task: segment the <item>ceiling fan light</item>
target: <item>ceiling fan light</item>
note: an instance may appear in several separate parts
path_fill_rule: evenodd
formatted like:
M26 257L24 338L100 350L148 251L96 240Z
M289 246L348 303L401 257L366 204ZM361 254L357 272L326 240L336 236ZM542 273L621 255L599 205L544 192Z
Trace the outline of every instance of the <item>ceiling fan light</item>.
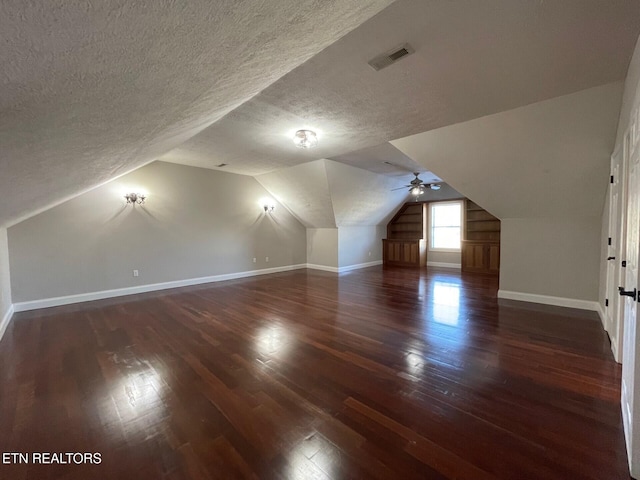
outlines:
M294 143L297 147L304 148L312 148L318 145L318 141L316 133L310 130L298 130L295 134L293 139Z

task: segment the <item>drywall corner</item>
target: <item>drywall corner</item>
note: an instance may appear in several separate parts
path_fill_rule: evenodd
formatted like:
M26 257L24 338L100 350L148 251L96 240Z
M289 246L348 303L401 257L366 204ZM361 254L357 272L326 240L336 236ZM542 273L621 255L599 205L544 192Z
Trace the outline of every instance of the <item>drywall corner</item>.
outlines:
M10 277L10 271L8 247L7 229L3 228L0 228L0 341L11 319L13 312Z

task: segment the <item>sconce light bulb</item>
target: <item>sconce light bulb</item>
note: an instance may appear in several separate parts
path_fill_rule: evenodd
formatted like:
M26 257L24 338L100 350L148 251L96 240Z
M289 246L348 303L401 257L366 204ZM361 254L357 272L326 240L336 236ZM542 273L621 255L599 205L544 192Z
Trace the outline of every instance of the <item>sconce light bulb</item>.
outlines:
M146 194L131 192L133 193L128 193L124 195L125 200L126 198L126 203L129 204L135 205L136 204L141 205L145 203L146 198Z

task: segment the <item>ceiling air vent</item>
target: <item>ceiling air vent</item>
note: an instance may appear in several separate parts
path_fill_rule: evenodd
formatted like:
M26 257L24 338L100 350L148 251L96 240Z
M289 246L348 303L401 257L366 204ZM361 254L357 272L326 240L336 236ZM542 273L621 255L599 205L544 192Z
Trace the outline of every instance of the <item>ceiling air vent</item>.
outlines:
M380 55L369 61L368 63L374 70L378 71L394 63L400 59L407 56L412 53L414 53L414 49L410 45L406 43Z

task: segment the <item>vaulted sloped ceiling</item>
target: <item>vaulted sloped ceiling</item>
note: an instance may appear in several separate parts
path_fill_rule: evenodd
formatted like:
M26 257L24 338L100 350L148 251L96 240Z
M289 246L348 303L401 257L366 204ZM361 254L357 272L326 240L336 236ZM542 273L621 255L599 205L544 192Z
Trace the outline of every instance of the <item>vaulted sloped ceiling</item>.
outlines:
M402 203L408 199L407 189L393 190L403 184L403 180L374 173L326 159L282 169L255 177L279 202L283 204L306 226L312 228L331 228L345 226L364 226L377 225Z
M444 127L623 79L640 29L640 3L636 0L573 0L551 1L513 0L385 0L273 1L251 0L133 2L122 0L87 2L25 0L0 3L0 211L0 225L6 225L156 159L210 168L227 162L226 171L250 175L263 174L325 158L343 158L351 152L415 134ZM366 63L375 56L407 41L416 52L377 72ZM320 145L309 152L296 149L291 140L294 130L310 126L319 133ZM366 162L359 162L359 167L377 171ZM380 162L374 153L370 162Z
M276 172L255 176L256 180L282 204L286 206L297 219L307 227L327 228L336 226L325 164L325 159L319 160L288 168L281 169Z
M252 175L261 174L321 158L332 158L391 140L461 122L592 87L623 79L640 29L640 1L573 0L551 1L512 0L399 0L273 84L214 124L163 157L167 161L210 168L226 162L225 171ZM371 58L407 41L416 51L383 70L375 71L367 63ZM307 127L319 132L320 142L316 149L301 152L291 141L295 129Z
M391 178L330 160L325 161L335 217L337 226L358 226L377 225L402 203L410 200L407 188L398 188L407 183L406 179Z
M601 216L609 169L609 158L614 145L617 121L622 95L622 83L617 82L489 116L396 140L391 143L404 153L446 179L449 184L500 218L522 218L597 217Z
M121 0L86 2L21 0L0 3L0 85L0 225L6 224L143 165L180 144L243 103L390 4L392 0L353 1L347 0L315 1L210 0L136 2Z

